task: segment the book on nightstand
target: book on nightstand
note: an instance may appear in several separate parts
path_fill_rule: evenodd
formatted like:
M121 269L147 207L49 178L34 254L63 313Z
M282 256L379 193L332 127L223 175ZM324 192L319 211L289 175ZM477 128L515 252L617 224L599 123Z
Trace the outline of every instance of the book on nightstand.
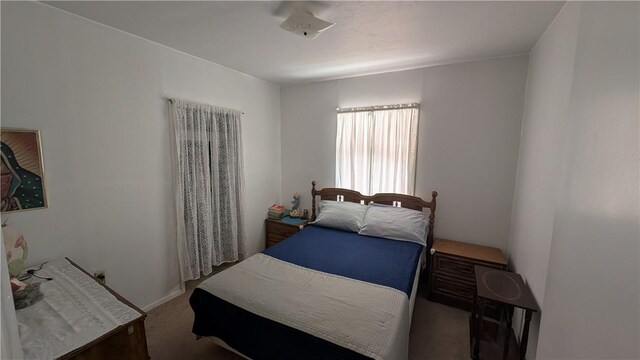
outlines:
M279 219L285 216L286 208L282 205L274 204L268 208L268 218L273 219Z

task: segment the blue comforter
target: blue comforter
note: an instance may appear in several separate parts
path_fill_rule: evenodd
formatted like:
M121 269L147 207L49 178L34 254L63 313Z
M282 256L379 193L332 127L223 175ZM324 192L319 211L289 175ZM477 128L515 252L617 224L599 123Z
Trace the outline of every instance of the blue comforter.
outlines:
M416 269L423 247L415 243L361 235L350 232L314 226L308 226L294 235L279 243L263 251L264 254L311 269L394 288L404 292L410 298Z

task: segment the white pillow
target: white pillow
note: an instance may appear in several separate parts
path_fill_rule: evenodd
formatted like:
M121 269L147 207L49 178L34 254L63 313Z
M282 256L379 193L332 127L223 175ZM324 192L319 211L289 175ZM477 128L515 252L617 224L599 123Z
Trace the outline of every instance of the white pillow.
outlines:
M358 203L348 202L343 202L324 200L320 200L320 212L316 219L317 220L311 224L354 232L358 232L362 226L365 214L367 211L367 206Z
M419 211L403 208L379 204L370 204L368 208L364 219L364 223L359 232L360 235L366 235L413 242L426 246L427 228L428 223L427 214Z

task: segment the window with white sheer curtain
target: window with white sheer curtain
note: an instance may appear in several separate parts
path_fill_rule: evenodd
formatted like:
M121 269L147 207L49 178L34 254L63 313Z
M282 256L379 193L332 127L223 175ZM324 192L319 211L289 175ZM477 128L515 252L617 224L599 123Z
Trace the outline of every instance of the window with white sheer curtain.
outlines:
M181 276L183 281L197 279L212 272L212 267L227 262L235 262L244 256L246 236L244 225L244 181L242 161L241 112L236 110L223 108L180 100L170 100L170 117L174 130L175 202L176 206L178 251Z
M336 153L336 186L356 190L368 196L377 193L391 193L414 194L417 144L417 136L419 109L417 104L364 108L338 109L337 120Z

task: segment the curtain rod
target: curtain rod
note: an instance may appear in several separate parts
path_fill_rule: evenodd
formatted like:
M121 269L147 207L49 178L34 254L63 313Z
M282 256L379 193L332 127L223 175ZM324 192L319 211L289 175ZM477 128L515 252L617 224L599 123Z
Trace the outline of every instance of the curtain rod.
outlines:
M376 106L363 107L343 108L338 108L335 110L339 113L355 112L374 111L387 110L396 109L400 109L419 108L420 103L409 103L407 104L386 105Z
M195 104L214 107L223 108L223 107L213 105L190 101L185 100L181 100L184 101L189 102ZM174 103L174 99L170 98L166 98L166 101L173 104ZM241 112L242 115L246 114L242 111L230 108L225 108L227 109Z

